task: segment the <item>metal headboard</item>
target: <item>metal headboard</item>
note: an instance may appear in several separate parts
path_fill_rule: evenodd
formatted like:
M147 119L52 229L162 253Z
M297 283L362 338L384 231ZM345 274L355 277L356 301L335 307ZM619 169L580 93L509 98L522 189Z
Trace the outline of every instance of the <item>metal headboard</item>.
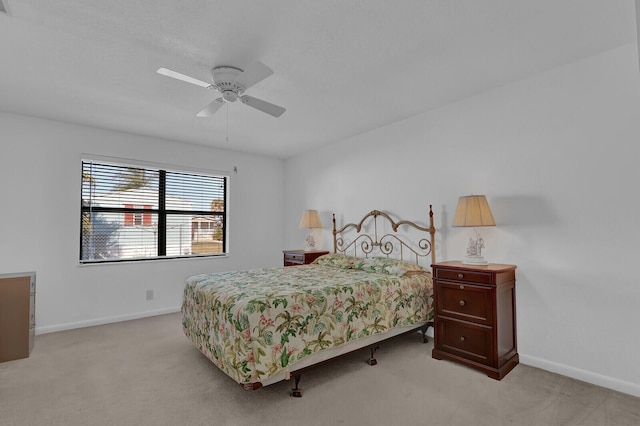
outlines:
M399 254L400 259L405 260L405 254L414 256L416 265L420 258L431 255L431 264L435 263L435 230L433 216L432 205L429 205L430 226L428 228L420 226L413 222L404 220L396 222L387 214L378 210L374 210L365 215L358 224L350 223L337 230L335 214L333 214L333 225L334 253L350 254L357 257L363 255L367 257L373 253L377 253L389 257ZM408 240L408 236L397 232L402 225L430 234L430 238L421 238L415 244ZM392 231L378 237L378 218L385 218L391 226ZM368 218L373 222L373 229L372 233L361 232L363 225ZM345 235L350 229L355 227L353 240L345 241Z

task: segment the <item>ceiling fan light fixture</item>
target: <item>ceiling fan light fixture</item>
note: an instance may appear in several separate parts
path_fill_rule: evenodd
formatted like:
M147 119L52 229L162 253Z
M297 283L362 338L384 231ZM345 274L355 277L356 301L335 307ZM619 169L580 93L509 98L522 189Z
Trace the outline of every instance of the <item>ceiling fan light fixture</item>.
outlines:
M238 93L232 90L226 90L222 92L222 96L225 102L234 102L238 100Z

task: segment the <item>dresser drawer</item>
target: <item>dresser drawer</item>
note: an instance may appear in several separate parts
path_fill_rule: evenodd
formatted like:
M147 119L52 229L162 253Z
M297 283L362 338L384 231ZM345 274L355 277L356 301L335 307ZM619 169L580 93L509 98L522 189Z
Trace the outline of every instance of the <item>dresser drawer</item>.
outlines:
M31 326L35 325L35 294L31 294L30 299L30 305L29 312L30 318L29 322Z
M436 330L437 336L437 349L483 364L492 365L495 361L493 358L493 327L485 326L459 321L440 318L437 324Z
M492 325L494 321L493 296L494 288L467 284L444 282L436 280L436 304L437 314L488 325Z
M461 269L457 270L439 268L435 268L435 278L459 281L476 283L479 284L493 284L492 275L491 273L487 273L476 271L469 271Z

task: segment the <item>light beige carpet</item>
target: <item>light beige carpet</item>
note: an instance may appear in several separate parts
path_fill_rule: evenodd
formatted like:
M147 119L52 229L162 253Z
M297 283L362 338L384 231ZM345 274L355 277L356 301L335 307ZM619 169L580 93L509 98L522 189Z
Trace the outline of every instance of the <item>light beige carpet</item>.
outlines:
M37 336L30 358L0 364L0 425L292 425L640 425L640 399L523 365L518 366L500 382L488 378L482 373L445 361L431 359L432 343L422 344L417 333L400 337L383 345L376 353L378 366L367 366L368 351L362 351L303 375L300 385L304 392L302 399L288 396L293 382L283 382L255 391L245 391L208 361L182 333L179 313L138 320Z

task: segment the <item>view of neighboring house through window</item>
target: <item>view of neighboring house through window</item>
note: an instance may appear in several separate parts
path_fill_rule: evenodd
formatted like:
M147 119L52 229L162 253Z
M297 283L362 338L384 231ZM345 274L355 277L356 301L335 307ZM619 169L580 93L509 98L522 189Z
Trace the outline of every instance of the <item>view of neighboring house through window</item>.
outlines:
M80 261L84 263L127 260L133 260L217 255L226 253L227 226L226 221L227 177L105 163L84 160L82 166Z

